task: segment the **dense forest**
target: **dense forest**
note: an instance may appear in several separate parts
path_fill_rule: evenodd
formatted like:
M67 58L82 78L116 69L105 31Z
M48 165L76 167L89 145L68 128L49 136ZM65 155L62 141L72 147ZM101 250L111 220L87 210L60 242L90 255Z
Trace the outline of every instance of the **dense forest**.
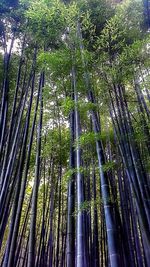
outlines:
M144 0L40 0L0 0L0 7L0 194L0 267L150 267L150 0Z

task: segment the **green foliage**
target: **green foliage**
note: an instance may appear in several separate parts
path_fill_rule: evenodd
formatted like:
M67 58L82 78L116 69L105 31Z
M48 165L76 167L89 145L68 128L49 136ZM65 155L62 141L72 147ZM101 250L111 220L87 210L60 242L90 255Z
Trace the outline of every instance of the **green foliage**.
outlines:
M90 201L83 201L85 202L81 202L83 203L81 204L79 209L78 212L89 211L91 206L90 203L91 205Z
M70 145L70 138L69 129L65 128L65 127L61 129L61 134L58 127L55 127L55 128L47 130L47 136L46 143L43 147L42 156L45 158L50 157L52 154L58 164L61 158L61 162L62 166L67 166L67 162L69 153Z
M106 162L102 167L104 172L107 172L111 170L114 170L116 166L116 163L113 161L108 161L110 162Z
M103 57L107 59L112 60L122 51L125 46L131 44L136 40L140 38L142 38L142 34L140 30L140 23L142 19L142 13L141 2L135 0L133 1L127 1L118 7L116 14L107 22L98 39L98 45L99 51L103 51L104 53Z
M85 168L81 166L78 170L77 168L72 169L74 168L70 169L66 169L63 175L61 183L62 187L62 191L63 190L65 191L67 187L69 182L74 179L75 179L75 178L77 174L77 173L81 172L80 173L85 175L86 174L86 170Z
M138 40L136 41L131 45L124 47L123 51L119 57L119 61L120 61L119 65L122 69L122 76L129 80L134 78L135 73L139 71L139 66L148 68L150 65L150 61L149 57L150 53L149 43L150 41L149 37L148 37L143 40ZM138 66L138 70L137 68Z
M72 180L72 176L76 173L75 169L70 169L68 170L67 170L63 176L62 180L62 184L66 183L65 184L67 183L67 185L69 181Z
M114 12L113 7L107 2L109 1L101 0L93 0L91 1L87 0L83 0L79 2L80 7L81 11L82 12L86 13L87 11L90 20L93 25L94 25L95 29L95 34L98 35L99 35L105 24L108 19L112 16Z
M94 132L88 132L81 134L80 138L78 139L80 140L75 141L82 147L82 146L91 145L95 145L96 140L97 141L101 141L99 140L104 141L106 138L106 134L104 133L99 133L95 134Z
M13 120L16 125L10 133L10 115L15 92L21 51L14 46L10 60L8 71L9 86L6 90L4 113L8 110L4 132L4 142L11 135L10 145L6 154L6 144L2 141L2 167L8 167L3 165L5 156L10 155L6 161L11 159L11 169L8 168L8 187L6 181L6 195L11 197L10 202L5 203L10 213L6 219L13 223L12 217L14 205L14 197L17 193L15 183L18 174L20 159L21 146L26 116L29 109L29 102L32 84L34 80L34 93L31 111L27 144L28 144L33 120L41 71L44 71L44 86L42 91L43 105L43 117L40 154L39 185L38 196L36 200L38 213L35 228L39 227L36 242L35 251L40 245L41 239L43 243L42 253L38 255L38 249L35 257L41 264L42 256L46 251L48 236L53 231L53 246L57 249L57 241L64 241L66 232L67 190L70 181L74 181L76 198L78 188L76 184L79 172L83 178L85 201L75 207L75 212L71 215L77 216L79 212L90 212L91 220L91 234L94 235L94 212L97 207L98 215L98 234L102 223L107 227L100 210L105 201L101 197L101 180L95 141L102 142L106 162L102 167L102 171L107 173L109 182L112 177L114 188L110 182L110 197L106 199L109 203L116 204L122 217L119 181L122 185L125 193L126 185L124 172L129 166L129 175L131 167L138 166L133 170L131 176L143 177L139 193L144 191L143 182L150 170L150 160L148 148L150 126L146 112L139 112L140 103L135 92L135 79L139 82L139 86L148 109L150 109L149 101L145 89L149 90L150 77L149 73L150 63L150 40L149 33L142 30L143 16L142 0L127 0L117 5L108 0L88 0L72 1L50 0L20 0L19 5L13 0L0 2L0 35L1 39L0 45L3 49L0 53L0 85L3 90L4 74L4 61L3 54L5 37L8 46L15 31L15 44L18 40L20 48L24 35L26 35L21 74L18 90L16 108ZM35 181L36 160L38 144L37 139L38 125L40 114L40 102L39 100L28 173L26 191L23 204L20 226L18 236L23 233L22 244L18 247L22 250L27 245L29 234L35 229L29 229L30 213L26 216L27 208ZM70 169L69 154L72 143L69 125L70 114L75 108L79 113L81 132L80 138L76 139L76 132L74 131L75 140L73 147L75 154L77 145L81 150L81 163L79 168ZM12 153L15 130L18 120L18 106L26 89L28 92L27 99L19 130L17 144ZM94 134L91 114L94 110L100 117L100 132ZM127 161L124 167L122 160L122 152L126 152L130 148L133 155L133 166L128 161L128 155L124 157ZM37 54L34 79L30 76L35 48L37 46ZM2 248L3 252L0 257L3 260L6 251L8 231L7 227ZM87 89L93 89L95 104L88 101ZM93 191L93 172L96 177L96 200ZM78 104L71 97L75 88L78 95ZM128 123L133 131L124 135L119 133L125 131ZM18 179L23 179L24 168ZM115 123L113 123L109 112L112 111L112 116ZM105 254L103 245L100 254ZM61 221L60 228L54 226ZM17 155L10 156L18 150ZM21 168L25 165L27 159L25 156L25 161ZM79 25L82 35L80 39ZM73 68L75 72L75 81L73 74ZM74 89L73 82L77 82ZM126 102L122 101L122 94ZM27 220L27 228L25 221L25 215ZM143 173L144 167L147 173ZM15 160L13 165L13 156Z
M108 21L100 36L98 40L98 48L100 51L101 53L101 50L105 52L103 53L108 53L108 58L109 60L109 57L111 62L111 57L113 58L115 55L121 51L125 44L125 36L126 30L123 28L120 29L120 19L116 14L113 18Z
M96 111L98 110L96 109L98 109L96 104L91 102L88 102L78 101L78 104L79 110L81 113L84 112L93 111L91 110Z
M69 49L65 48L66 49L62 49L52 52L43 52L39 53L38 58L38 66L45 70L50 70L53 75L57 77L62 77L69 74L70 73L71 65L70 57L70 53Z
M48 1L43 0L39 1L32 1L30 2L30 6L26 13L26 16L29 22L29 27L34 35L36 39L42 43L46 44L47 47L49 45L54 46L52 45L57 46L59 41L61 40L61 34L63 30L64 30L66 25L65 22L64 5L59 1Z
M66 117L67 116L68 116L72 110L73 110L75 106L74 102L71 98L67 97L63 102L62 100L62 109Z
M80 146L84 146L90 144L92 145L95 144L96 140L99 140L100 138L100 134L97 134L97 135L93 132L87 132L89 133L85 133L81 135L79 140L78 141L80 145Z

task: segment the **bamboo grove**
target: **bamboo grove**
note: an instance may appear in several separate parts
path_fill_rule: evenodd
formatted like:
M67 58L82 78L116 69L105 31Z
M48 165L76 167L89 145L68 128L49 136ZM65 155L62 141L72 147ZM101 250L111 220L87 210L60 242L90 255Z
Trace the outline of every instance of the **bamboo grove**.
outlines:
M63 1L59 0L31 0L11 1L1 0L0 5L0 164L0 267L144 267L148 267L150 263L150 78L150 2L146 0L126 0L122 1L96 0Z

